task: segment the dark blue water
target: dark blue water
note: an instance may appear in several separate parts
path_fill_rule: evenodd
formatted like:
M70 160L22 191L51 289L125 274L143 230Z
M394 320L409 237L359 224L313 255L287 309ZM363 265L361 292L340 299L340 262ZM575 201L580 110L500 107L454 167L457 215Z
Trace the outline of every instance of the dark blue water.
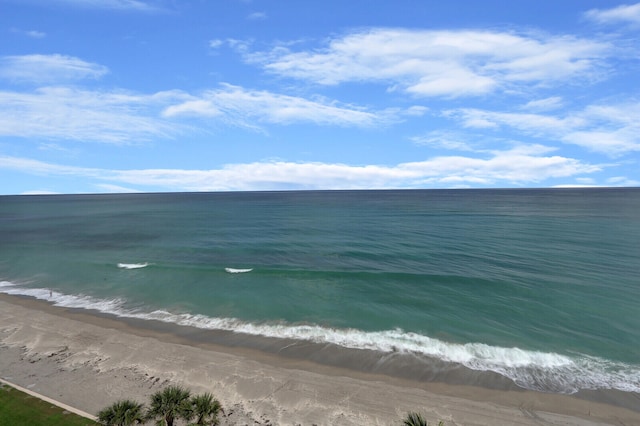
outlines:
M382 351L407 351L505 375L523 387L563 392L601 388L640 392L640 189L564 189L550 190L335 191L191 194L146 194L0 197L0 288L1 292L31 295L62 305L97 309L119 315L269 336L303 339Z

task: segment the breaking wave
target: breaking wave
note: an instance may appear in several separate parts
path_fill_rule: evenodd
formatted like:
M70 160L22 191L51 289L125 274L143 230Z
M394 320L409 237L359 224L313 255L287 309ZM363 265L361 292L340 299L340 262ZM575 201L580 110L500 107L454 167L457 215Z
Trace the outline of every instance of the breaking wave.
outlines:
M82 295L69 295L42 288L29 288L5 281L0 281L0 293L31 296L38 299L47 300L57 306L90 309L122 317L161 321L204 329L223 330L260 336L302 340L320 343L329 343L348 348L373 350L386 353L399 352L411 353L463 365L473 370L495 372L511 379L518 385L527 389L570 394L583 389L613 389L629 392L640 392L640 366L622 363L585 355L572 356L513 348L497 347L479 343L451 343L399 329L369 332L353 329L337 329L311 325L297 325L274 323L252 323L232 318L216 318L197 314L175 313L164 310L145 311L127 308L123 299L104 300Z

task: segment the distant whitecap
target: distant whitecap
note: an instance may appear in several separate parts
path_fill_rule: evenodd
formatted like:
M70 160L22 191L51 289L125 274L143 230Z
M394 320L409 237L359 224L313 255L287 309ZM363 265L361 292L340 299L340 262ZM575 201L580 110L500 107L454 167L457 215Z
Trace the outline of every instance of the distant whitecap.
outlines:
M241 273L247 273L252 271L254 269L252 268L243 269L229 268L225 268L225 272L234 274Z
M138 269L147 267L149 264L145 262L146 263L119 263L117 264L118 268L127 269Z

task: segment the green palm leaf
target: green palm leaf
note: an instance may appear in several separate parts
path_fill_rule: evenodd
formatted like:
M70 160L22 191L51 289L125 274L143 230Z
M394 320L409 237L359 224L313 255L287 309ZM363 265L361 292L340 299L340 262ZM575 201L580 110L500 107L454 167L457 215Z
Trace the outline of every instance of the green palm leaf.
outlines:
M190 399L190 391L179 386L169 386L163 390L155 393L151 396L151 404L148 413L148 418L158 420L158 425L163 423L167 426L173 426L175 419L182 419L189 421L193 416L193 412Z
M125 400L120 400L105 408L98 413L98 421L105 426L130 426L144 421L144 405L131 400Z
M191 399L192 405L193 413L197 420L194 424L197 425L218 425L219 421L217 417L219 411L221 410L221 406L218 400L214 399L213 395L209 393L195 396Z

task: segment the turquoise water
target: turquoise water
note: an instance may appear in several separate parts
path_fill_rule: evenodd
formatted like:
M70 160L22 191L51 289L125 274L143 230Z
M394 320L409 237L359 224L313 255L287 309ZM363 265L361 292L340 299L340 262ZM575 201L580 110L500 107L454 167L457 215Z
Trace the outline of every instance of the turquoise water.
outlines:
M566 189L554 190L333 191L191 194L144 194L0 197L0 292L29 295L67 306L95 309L122 316L153 319L199 327L333 343L346 347L373 349L384 353L402 351L462 364L475 370L499 372L524 388L569 393L582 389L616 389L640 393L640 189Z

